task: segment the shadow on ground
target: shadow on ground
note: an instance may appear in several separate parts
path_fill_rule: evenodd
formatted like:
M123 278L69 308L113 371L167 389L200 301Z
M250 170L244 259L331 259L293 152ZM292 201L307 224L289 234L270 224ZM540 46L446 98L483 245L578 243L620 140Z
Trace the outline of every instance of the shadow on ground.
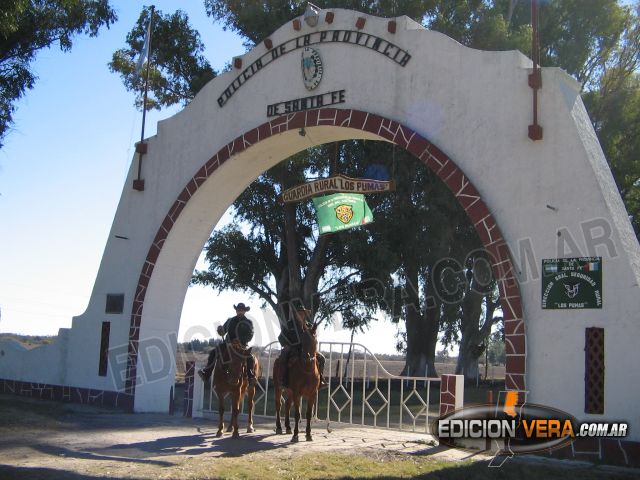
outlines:
M100 455L106 455L125 456L129 458L135 458L156 457L164 455L190 455L215 454L222 457L237 457L245 454L279 449L287 447L285 445L269 442L276 434L253 434L249 437L232 438L231 436L225 436L221 438L216 438L214 433L202 433L195 435L173 436L145 442L118 444L109 447L91 450L93 452Z
M601 471L589 469L584 466L565 466L561 468L544 465L533 465L523 462L515 462L507 463L499 468L490 468L484 460L470 464L454 465L443 467L433 471L415 475L411 478L435 480L507 480L511 479L530 480L542 478L552 480L564 480L568 478L578 478L588 480L631 480L640 478L640 476L627 472ZM53 480L63 479L76 480L87 480L111 478L122 478L116 471L115 476L93 475L82 474L62 469L0 465L0 476L2 480L24 479ZM242 469L223 472L212 470L205 478L235 478L244 477ZM363 476L331 476L331 478L357 480L368 478L383 478L393 480L408 477L404 475L385 475L381 477L374 474ZM171 470L163 470L163 478L199 478L191 475L189 471L182 471L174 477ZM280 477L273 472L269 473L265 471L264 480ZM143 480L157 477L126 477L132 480ZM328 476L312 475L308 479L324 479Z

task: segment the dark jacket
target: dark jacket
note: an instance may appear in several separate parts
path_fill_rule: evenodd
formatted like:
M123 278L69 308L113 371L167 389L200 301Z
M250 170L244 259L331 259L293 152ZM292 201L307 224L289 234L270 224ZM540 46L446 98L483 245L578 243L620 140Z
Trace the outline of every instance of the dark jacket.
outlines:
M245 316L237 315L228 319L223 326L224 331L227 336L227 340L230 341L237 339L244 345L246 345L250 342L254 335L254 330L252 321Z
M281 322L281 332L278 338L279 343L284 347L287 346L294 346L300 344L301 333L299 330L301 325L296 321L290 320L283 324ZM308 321L305 321L307 328L311 328L312 324Z

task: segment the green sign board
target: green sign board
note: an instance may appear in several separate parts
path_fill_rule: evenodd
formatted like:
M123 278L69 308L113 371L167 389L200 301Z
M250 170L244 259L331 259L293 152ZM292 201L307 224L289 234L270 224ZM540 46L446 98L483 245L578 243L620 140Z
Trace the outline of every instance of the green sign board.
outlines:
M542 309L597 309L602 308L602 257L582 257L580 258L542 259Z
M362 194L340 193L313 198L313 202L315 207L319 226L320 234L331 233L367 224L373 221L373 216Z

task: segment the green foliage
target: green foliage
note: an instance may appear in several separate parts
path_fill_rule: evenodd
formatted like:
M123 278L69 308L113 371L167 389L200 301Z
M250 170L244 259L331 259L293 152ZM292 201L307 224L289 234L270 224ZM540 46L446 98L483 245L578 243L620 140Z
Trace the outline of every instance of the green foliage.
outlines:
M283 189L300 183L313 176L327 176L333 171L354 175L363 165L348 154L354 142L346 142L338 148L334 144L322 146L296 155L265 172L244 191L233 204L233 212L237 222L213 233L205 248L209 268L194 275L192 283L210 286L219 291L229 288L256 295L273 308L282 321L287 317L282 305L290 301L301 300L308 306L312 305L319 319L327 319L335 313L341 313L344 328L361 329L372 319L377 305L356 288L363 275L363 266L354 260L366 257L359 242L368 234L364 228L322 237L318 236L313 207L310 201L284 207L276 199ZM369 255L369 263L376 259L382 262L382 255L372 255L370 249L364 249ZM287 207L293 212L291 218L287 214ZM289 252L292 245L295 251Z
M541 2L540 19L541 65L546 66L559 66L574 76L585 86L589 86L596 82L602 66L608 60L619 41L629 21L629 10L622 7L617 0L556 0L547 2Z
M5 0L0 11L0 142L5 137L13 122L13 114L15 110L15 102L34 86L37 77L31 70L30 66L38 51L56 44L64 51L68 51L72 48L74 36L84 34L92 37L97 35L101 26L109 26L115 22L117 17L107 0Z
M640 153L640 77L635 73L610 92L593 91L585 95L585 102L589 110L603 149L607 157L619 190L624 201L637 235L640 230L640 213L638 201L640 197L640 163L637 158Z
M260 240L256 241L256 237L251 233L246 237L241 231L239 225L234 223L214 232L205 246L206 254L206 259L210 266L208 270L196 272L192 279L192 283L211 287L215 290L222 291L227 289L244 291L248 293L257 294L270 303L275 295L273 290L272 279L269 268L269 258L274 253Z
M308 2L296 0L273 0L266 2L255 0L204 0L207 13L215 21L222 21L225 26L245 38L247 47L258 43L270 35L278 28L294 18L304 13ZM322 8L345 8L384 17L393 17L399 15L406 15L420 22L429 9L433 1L407 0L381 0L377 1L369 0L331 0L325 1L319 0L312 3Z
M626 27L620 41L612 51L610 55L599 67L601 74L596 85L583 95L584 101L622 197L637 236L640 234L640 163L638 159L640 155L640 78L638 71L640 60L640 22L637 14L629 10Z
M505 50L518 49L526 53L530 51L531 35L529 20L521 24L510 23L508 2L500 1L489 2L481 0L474 0L462 2L455 2L444 0L440 0L435 2L426 19L426 25L431 29L445 34L465 45L474 48L492 50Z
M159 109L176 104L186 105L206 83L217 75L203 54L204 48L198 32L191 28L187 14L179 10L171 14L164 14L160 11L154 11L150 57L148 109ZM136 72L137 61L142 51L151 14L151 9L145 6L132 30L128 34L126 40L128 47L115 51L109 65L110 71L120 74L126 89L136 93L135 105L142 109L146 67L140 72Z
M539 3L539 33L541 66L558 66L575 76L584 86L594 82L602 65L611 55L628 25L630 11L615 0L550 0ZM507 0L472 0L461 2L440 0L435 2L432 10L428 13L425 24L431 29L445 33L463 44L474 48L492 50L517 49L531 56L531 13L529 1Z
M503 331L496 331L488 337L487 357L490 364L495 365L504 365L506 361L506 351Z

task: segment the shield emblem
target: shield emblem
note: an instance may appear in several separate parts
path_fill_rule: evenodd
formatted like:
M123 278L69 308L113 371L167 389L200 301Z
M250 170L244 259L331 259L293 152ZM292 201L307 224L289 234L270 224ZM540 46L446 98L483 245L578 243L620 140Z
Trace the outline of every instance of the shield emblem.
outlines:
M345 224L349 223L353 217L353 210L351 205L342 204L335 208L336 216L338 220Z
M303 80L306 88L309 90L315 89L321 80L323 72L322 60L318 51L310 47L305 47L302 52L302 56L301 63Z

